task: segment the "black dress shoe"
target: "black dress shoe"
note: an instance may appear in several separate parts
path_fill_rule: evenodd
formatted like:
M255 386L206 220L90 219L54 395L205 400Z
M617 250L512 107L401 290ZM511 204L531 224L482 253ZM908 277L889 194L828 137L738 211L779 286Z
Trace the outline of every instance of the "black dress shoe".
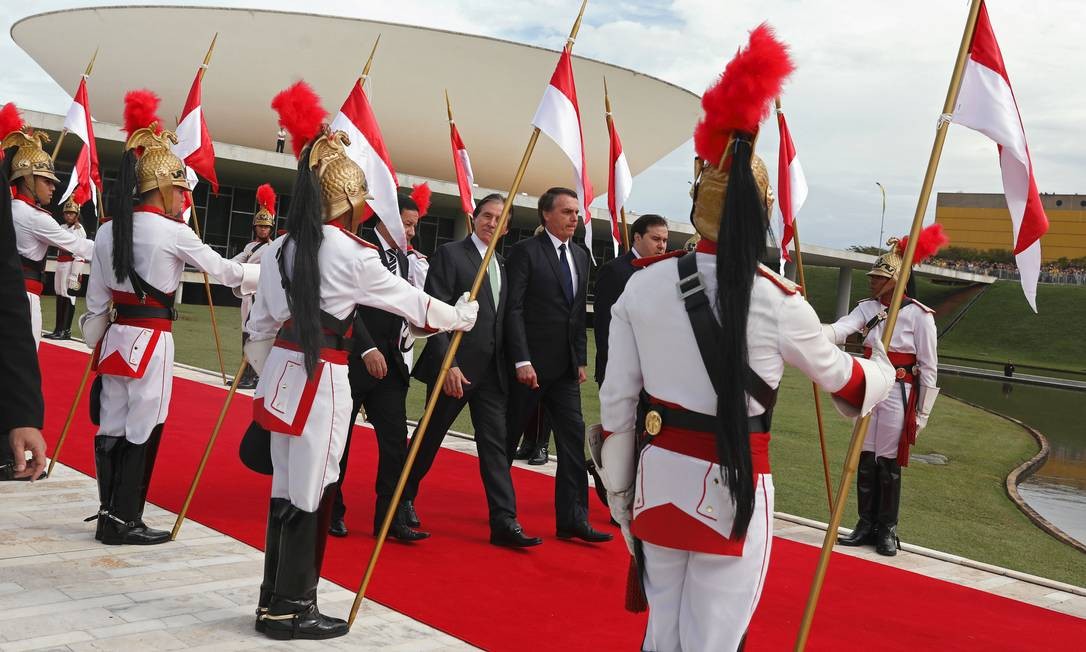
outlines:
M538 537L530 537L525 535L522 528L519 524L514 523L497 529L491 529L490 543L497 546L516 548L521 548L530 547L542 544L543 540Z
M900 542L896 534L896 526L883 526L879 525L875 543L877 553L884 556L895 556L900 546Z
M546 447L539 447L527 462L530 465L544 465L549 461L548 448Z
M412 528L418 528L422 525L417 514L412 500L404 500L401 504L401 508L403 512L403 517L407 525Z
M336 518L331 521L328 533L332 536L341 538L348 536L348 531L342 518Z
M517 460L525 461L531 458L535 452L535 447L526 442L522 442L515 451L514 455L514 459Z
M594 530L587 522L582 522L573 525L567 528L558 528L556 534L557 538L567 540L576 538L587 542L596 543L611 541L614 535Z
M390 527L387 537L402 542L413 542L428 539L431 535L427 532L412 529L402 522L393 522ZM374 528L374 536L379 535L379 526Z

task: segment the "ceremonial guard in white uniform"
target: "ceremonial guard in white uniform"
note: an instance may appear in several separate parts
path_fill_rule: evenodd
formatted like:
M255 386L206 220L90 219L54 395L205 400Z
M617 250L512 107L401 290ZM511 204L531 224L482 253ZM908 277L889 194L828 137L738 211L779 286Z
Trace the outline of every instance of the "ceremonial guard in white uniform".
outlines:
M316 593L341 455L349 429L352 404L347 363L355 307L362 304L397 313L416 326L430 330L470 330L479 306L462 298L455 307L431 298L385 268L375 249L348 230L359 220L368 195L364 173L346 154L347 136L342 132L329 133L319 122L324 113L315 94L302 81L274 98L272 106L280 111L280 124L290 132L300 160L285 235L275 240L262 257L260 285L246 327L250 339L244 349L260 377L254 400L254 421L270 432L270 454L273 473L267 535L264 580L261 587L256 628L274 639L337 637L348 633L345 621L324 616L317 609ZM316 117L315 122L303 123L298 117Z
M56 318L54 332L42 336L46 339L63 340L70 339L72 321L74 316L76 300L75 294L81 287L80 277L85 261L69 251L62 249L58 251L54 276L54 291L56 298ZM62 228L71 232L79 238L86 239L87 234L80 221L80 206L72 196L62 206L62 214L64 221Z
M252 223L254 240L247 244L240 253L231 259L237 262L259 265L263 254L271 242L276 220L276 197L273 187L269 184L263 184L256 189L256 198L259 206ZM256 293L241 294L240 321L242 328L242 345L247 339L244 329ZM259 381L251 365L247 364L238 385L238 389L254 389Z
M254 286L260 268L226 260L198 238L181 217L188 186L183 162L169 149L177 136L162 129L152 111L158 100L150 91L135 91L126 95L125 128L129 135L119 173L110 221L101 225L96 233L96 256L88 283L85 314L79 320L87 345L94 349L97 376L91 392L92 418L99 428L95 441L95 462L100 498L96 538L107 544L155 545L170 540L170 532L148 528L141 519L171 396L174 353L172 325L177 316L173 299L186 264L203 271L226 286ZM138 193L139 205L132 207L134 193ZM136 106L151 107L150 113L139 111Z
M857 500L859 520L852 533L838 538L840 544L850 546L874 544L878 553L887 556L894 556L899 546L897 530L901 489L901 467L907 466L910 446L914 444L918 433L925 427L938 393L937 332L932 309L906 295L903 300L889 347L888 356L896 371L895 391L873 410L857 471ZM891 249L878 258L868 274L872 296L860 302L853 311L833 324L828 333L836 344L843 345L848 337L857 333L862 334L865 356L869 356L873 342L882 340L885 328L884 322L894 288L898 280L907 239L891 238L887 243ZM947 241L939 225L931 225L920 234L914 260L917 264L934 253Z
M738 650L760 597L770 558L774 493L769 457L770 421L785 363L791 364L828 391L843 413L853 418L868 411L891 389L892 369L879 348L871 360L854 359L825 339L817 316L793 284L758 263L764 254L771 196L765 164L752 153L759 125L792 65L785 49L764 25L752 33L750 46L740 53L703 99L705 114L694 135L698 161L692 221L701 238L694 253L676 252L642 260L612 310L608 363L601 393L602 432L590 432L589 445L607 489L610 508L641 568L649 617L642 649L658 652ZM751 97L749 88L764 89L765 95Z
M43 281L47 250L52 245L87 260L93 258L94 242L60 226L46 207L51 203L57 181L51 156L43 150L42 144L49 142L47 134L22 125L20 119L19 124L4 125L5 134L0 146L11 159L10 164L13 197L11 207L18 253L21 259L25 285L30 305L32 330L36 346L40 344L42 320L40 298L43 288Z

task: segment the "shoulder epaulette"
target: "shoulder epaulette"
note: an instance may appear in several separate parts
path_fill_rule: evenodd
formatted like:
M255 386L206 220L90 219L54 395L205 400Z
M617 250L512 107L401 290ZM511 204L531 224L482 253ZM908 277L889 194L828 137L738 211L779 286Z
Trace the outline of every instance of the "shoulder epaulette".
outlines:
M759 264L757 270L758 273L772 282L786 294L793 295L800 292L801 286L774 272L764 265Z
M912 305L915 305L922 310L930 314L934 314L935 310L910 297Z
M417 250L413 248L409 248L406 253L406 255L413 255L422 260L426 260L428 256L426 256Z
M371 249L378 250L377 246L365 240L345 229L341 228L340 227L340 231L346 236L358 244Z
M637 258L630 262L635 269L642 269L663 260L681 257L686 254L686 250L676 250L659 255Z

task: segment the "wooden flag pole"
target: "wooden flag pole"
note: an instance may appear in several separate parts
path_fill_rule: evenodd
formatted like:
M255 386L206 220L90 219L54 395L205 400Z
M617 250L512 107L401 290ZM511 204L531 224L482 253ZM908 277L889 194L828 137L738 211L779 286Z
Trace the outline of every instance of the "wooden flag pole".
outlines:
M812 388L819 440L828 508L832 512L833 508L832 485L828 459L824 423L819 392L817 383L812 381ZM804 268L797 222L793 216L793 239L796 257L797 277L804 299L808 299L808 293L805 278ZM781 99L777 96L775 103L777 112L782 113ZM782 243L782 257L784 252Z
M212 296L208 274L201 270L210 319L222 381L224 385L228 384L227 378L225 374L225 368L221 342ZM202 64L197 74L198 81L201 82L207 69L214 50L217 39L217 32L216 32L206 53ZM187 192L191 209L192 227L196 236L202 240L194 197L191 190Z
M412 438L406 459L381 525L376 542L348 618L348 626L353 625L374 571L416 456L431 419L444 382L463 337L463 331L457 331L452 334L451 340L426 405L425 411ZM497 228L487 247L469 293L470 300L476 299L498 242L508 223L513 201L519 188L540 133L539 127L534 127L532 133L504 204ZM565 47L567 51L572 48L588 1L584 0Z
M946 117L952 114L960 88L969 47L983 0L972 0L968 17L932 148L912 224L899 276L894 289L882 340L883 346L888 349L895 326L914 258L916 246L934 182L949 123ZM803 616L794 647L797 652L805 649L836 537L847 499L849 488L856 471L859 458L870 420L870 413L859 420L853 431L840 484L838 490Z
M67 128L62 128L58 136L58 138L51 155L51 159L55 162L59 153L62 144L68 132ZM82 77L85 78L90 76L92 72L99 49L97 47L91 58Z
M450 99L446 88L444 92L446 101L448 120L450 125L450 129L452 129L454 122ZM473 228L472 215L465 213L465 215L467 226L467 230L469 234L473 233ZM454 151L453 153L454 157L458 154Z
M171 540L176 540L180 528L185 518L199 483L232 401L236 393L239 381L242 376L248 361L243 354L239 368L233 380L221 410L193 479L182 507L175 521L171 534Z
M624 250L627 252L630 250L629 233L624 207L620 207L620 216L621 230ZM613 122L612 111L606 79L604 76L603 80L605 92L605 115L608 128L609 134L613 128ZM616 190L613 188L609 188L609 192L613 194ZM609 163L613 165L613 161Z

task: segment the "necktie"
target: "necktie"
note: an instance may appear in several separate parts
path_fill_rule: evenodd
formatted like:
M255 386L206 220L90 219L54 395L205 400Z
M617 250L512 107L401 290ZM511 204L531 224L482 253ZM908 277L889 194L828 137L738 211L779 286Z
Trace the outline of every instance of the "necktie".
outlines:
M572 304L574 300L574 291L573 287L572 274L570 270L566 253L566 244L562 243L559 247L559 258L560 276L562 283L564 292L568 303Z
M488 266L488 276L494 304L495 308L498 309L501 284L500 273L496 258L496 256L492 256Z

